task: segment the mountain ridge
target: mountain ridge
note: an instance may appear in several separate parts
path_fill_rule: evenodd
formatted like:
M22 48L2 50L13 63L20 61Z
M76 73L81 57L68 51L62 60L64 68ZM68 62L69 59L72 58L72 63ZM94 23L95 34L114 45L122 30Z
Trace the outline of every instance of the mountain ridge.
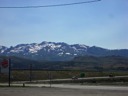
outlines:
M111 55L119 56L123 56L128 57L128 49L118 49L112 50L99 47L95 46L92 46L92 47L82 44L72 44L70 45L66 43L62 42L50 42L44 41L40 43L21 44L17 44L19 45L9 47L9 48L4 46L0 46L0 55L7 56L16 56L30 59L37 60L55 61L66 61L71 60L75 57L80 56L113 56Z

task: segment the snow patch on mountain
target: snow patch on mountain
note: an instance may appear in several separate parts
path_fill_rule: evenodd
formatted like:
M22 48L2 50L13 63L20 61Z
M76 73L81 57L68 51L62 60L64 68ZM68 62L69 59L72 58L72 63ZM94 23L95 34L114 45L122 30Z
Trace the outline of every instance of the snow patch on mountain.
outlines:
M16 53L23 52L26 48L26 46L18 46L14 47L11 47L10 52L12 53Z
M30 46L29 51L31 53L36 53L43 48L43 46L38 44L34 44L36 45Z
M60 56L61 56L65 53L62 52L57 54L59 55Z
M0 53L4 53L8 48L4 46L0 46Z
M67 55L71 55L71 53L64 53Z

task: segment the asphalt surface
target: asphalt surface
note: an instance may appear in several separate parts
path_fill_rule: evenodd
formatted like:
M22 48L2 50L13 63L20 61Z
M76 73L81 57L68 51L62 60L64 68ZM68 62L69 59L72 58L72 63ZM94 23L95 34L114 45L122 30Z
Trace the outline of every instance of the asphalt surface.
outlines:
M79 78L75 79L77 81L83 80L87 81L85 80L92 80L96 79L94 80L103 79L113 79L111 78L116 79L123 78L121 79L126 78L128 78L128 76L115 76L113 77L105 76L103 77L93 77ZM52 82L62 82L63 83L69 81L73 81L74 79L70 78L66 78L68 79L52 79ZM38 83L36 82L41 83L48 83L51 81L49 80L32 80L33 83ZM27 83L31 81L14 81L16 82L12 82L17 84L20 83Z
M0 87L0 96L128 96L128 87L114 86L92 86L82 85L78 85L58 84L52 85L51 89L49 85L46 86L48 87L42 87L45 85L40 84L36 84L34 85L28 85L31 86L36 86L34 87L9 87L11 88L7 87Z

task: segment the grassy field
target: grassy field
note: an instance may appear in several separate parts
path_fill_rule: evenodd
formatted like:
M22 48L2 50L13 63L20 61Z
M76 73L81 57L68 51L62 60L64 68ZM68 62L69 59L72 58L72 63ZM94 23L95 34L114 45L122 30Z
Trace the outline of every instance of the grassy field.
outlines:
M79 71L31 71L31 72L27 70L23 70L25 71L12 71L12 73L13 79L18 80L29 80L30 74L31 74L31 78L34 80L45 80L50 78L51 77L53 79L57 79L72 78L74 76L80 77L81 72L82 73L85 73L85 77L94 77L109 76L111 74L113 74L115 76L123 76L128 75L128 72L93 72Z
M32 70L30 73L30 70L13 70L11 73L12 82L13 81L29 81L30 79L33 80L46 80L50 78L55 79L59 79L72 78L74 76L80 77L80 74L83 73L85 74L85 77L94 77L109 76L111 74L114 76L124 76L128 75L128 72L89 72L77 70L69 71L50 71L36 70ZM0 77L0 81L3 82L4 82L8 81L8 76L3 74L1 74Z

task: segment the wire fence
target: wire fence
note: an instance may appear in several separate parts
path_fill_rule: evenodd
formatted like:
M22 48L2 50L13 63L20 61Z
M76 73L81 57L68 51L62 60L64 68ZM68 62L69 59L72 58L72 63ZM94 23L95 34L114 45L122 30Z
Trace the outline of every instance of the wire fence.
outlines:
M111 77L125 75L123 76L128 76L128 72L89 72L81 70L34 70L30 69L32 70L11 70L11 83L18 82L23 82L30 83L28 82L35 83L45 83L43 84L50 83L80 83L89 82L91 83L102 82L100 81L105 82L128 82L128 77L121 79L123 78L108 78L100 79L96 80L92 78L90 79L82 79L80 78L96 77L111 76ZM5 83L5 82L7 83L9 79L8 80L8 75L4 74L0 74L0 83Z

